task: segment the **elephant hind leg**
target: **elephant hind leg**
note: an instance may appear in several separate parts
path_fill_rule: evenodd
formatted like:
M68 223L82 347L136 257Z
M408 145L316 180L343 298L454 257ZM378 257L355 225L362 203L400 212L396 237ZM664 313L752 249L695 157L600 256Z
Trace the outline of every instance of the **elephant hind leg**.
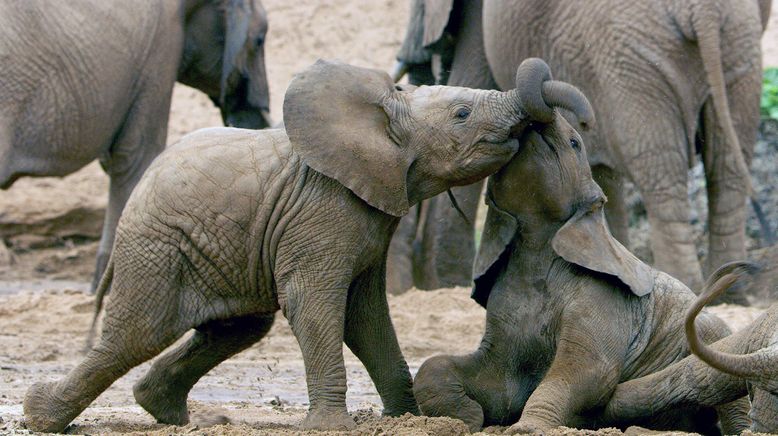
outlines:
M706 180L706 188L708 199L709 247L706 263L706 273L712 272L720 266L728 262L745 258L745 234L747 214L747 201L746 184L736 167L734 153L741 153L746 164L750 163L759 123L759 92L761 81L761 70L757 69L727 87L733 124L737 133L738 141L737 148L728 143L722 128L718 123L712 101L708 99L703 108L703 131L705 139L702 151ZM746 297L735 289L725 294L721 301L747 304Z
M70 422L78 416L90 403L116 380L132 368L157 355L187 330L163 331L155 324L146 323L142 317L129 316L124 318L107 317L101 340L94 348L89 351L84 360L62 379L56 382L38 383L30 387L25 397L23 407L28 428L41 432L62 432Z
M778 397L768 391L759 388L755 388L751 404L751 409L750 416L753 422L751 429L753 432L766 433L774 433L778 432Z
M263 338L271 328L274 320L274 313L252 315L208 322L197 327L195 333L183 344L157 359L149 371L133 388L135 398L138 403L161 423L177 425L186 425L189 420L186 403L188 393L197 381L210 370L226 359L249 347Z

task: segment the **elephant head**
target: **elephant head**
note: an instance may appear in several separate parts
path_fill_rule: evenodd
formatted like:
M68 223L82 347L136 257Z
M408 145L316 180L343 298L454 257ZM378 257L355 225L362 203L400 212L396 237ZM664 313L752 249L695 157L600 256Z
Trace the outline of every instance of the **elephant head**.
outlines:
M606 198L592 176L581 137L557 111L550 111L538 99L539 111L533 115L545 122L531 125L519 139L521 147L511 161L489 179L487 191L488 211L481 244L474 268L475 285L472 296L480 304L485 306L495 280L507 258L508 247L518 238L533 238L549 244L556 254L567 261L587 269L615 277L637 296L647 295L653 289L653 273L650 267L641 262L611 235L604 218L603 209ZM594 120L590 117L581 123L590 123ZM533 101L529 95L525 101Z
M516 137L531 120L524 108L517 89L506 92L439 86L396 86L385 72L326 61L319 62L296 76L286 94L284 104L284 124L293 147L310 167L340 182L369 204L391 215L403 216L412 204L455 186L469 184L488 176L509 160L519 146ZM549 91L549 99L560 98L571 106L580 105L586 98L574 88L565 88L565 95L557 95L558 82L545 81L548 66L540 59L531 59L521 65L518 88L530 87Z
M185 37L183 58L178 73L178 81L205 92L220 110L225 125L255 129L269 127L272 123L269 116L269 95L264 56L264 43L268 25L265 9L258 0L187 0L185 7Z

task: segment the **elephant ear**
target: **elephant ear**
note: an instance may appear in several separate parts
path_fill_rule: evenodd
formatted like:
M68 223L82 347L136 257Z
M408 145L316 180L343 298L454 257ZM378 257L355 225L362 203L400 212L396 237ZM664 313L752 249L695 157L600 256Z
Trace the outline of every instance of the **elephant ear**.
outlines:
M248 37L249 26L251 17L251 7L246 0L227 0L225 3L225 24L226 32L220 84L220 103L224 106L227 89L227 84L230 76L235 69L239 67L239 56L245 50Z
M424 0L424 26L422 43L422 47L428 47L438 42L441 38L445 29L449 22L454 4L454 0Z
M295 76L286 93L283 108L283 122L293 148L311 168L338 181L372 206L394 216L403 216L408 212L407 173L413 159L408 149L401 148L389 135L389 118L383 106L395 91L394 85L389 75L382 71L351 66L340 62L319 60L313 65Z
M493 286L508 257L508 247L517 232L518 226L517 220L513 216L497 207L487 193L486 200L488 208L479 248L473 270L474 286L470 297L485 308Z
M589 207L583 207L558 230L552 240L552 247L556 253L569 262L573 263L585 268L617 277L621 282L628 286L632 293L640 297L649 294L654 288L654 275L652 269L636 257L612 236L606 224L603 212L604 199L598 199Z

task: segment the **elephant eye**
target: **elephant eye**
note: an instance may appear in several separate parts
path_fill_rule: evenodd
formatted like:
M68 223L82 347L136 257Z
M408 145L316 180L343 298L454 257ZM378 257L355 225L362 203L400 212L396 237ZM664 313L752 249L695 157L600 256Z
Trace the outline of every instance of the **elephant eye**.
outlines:
M460 120L464 120L468 118L470 114L470 109L466 108L463 107L458 109L455 114L455 117Z
M262 46L263 45L265 41L265 37L263 36L258 36L255 40L255 46L258 47Z
M579 150L580 148L580 144L578 140L574 138L571 138L570 140L570 144L574 149Z

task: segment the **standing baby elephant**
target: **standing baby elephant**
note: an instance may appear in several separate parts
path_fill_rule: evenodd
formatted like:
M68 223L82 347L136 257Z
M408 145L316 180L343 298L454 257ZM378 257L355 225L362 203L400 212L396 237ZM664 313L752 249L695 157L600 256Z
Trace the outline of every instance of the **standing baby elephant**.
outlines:
M164 149L173 85L176 80L205 92L220 107L225 124L248 128L268 127L268 88L265 72L263 47L267 24L265 12L258 0L149 0L129 2L115 0L21 1L0 0L0 169L0 189L7 189L21 176L66 176L97 158L110 177L109 196L92 288L94 290L105 268L113 243L116 225L130 193L151 161Z
M773 305L749 326L709 346L705 345L697 334L695 320L702 307L714 300L739 280L754 273L754 265L743 262L732 262L721 267L709 280L710 285L689 310L686 322L686 333L693 355L658 372L619 385L606 409L607 414L617 416L640 417L690 404L709 406L722 404L748 394L751 400L751 431L763 433L778 433L778 304Z
M546 118L547 122L526 130L520 140L521 147L512 160L489 180L487 194L488 211L482 241L475 265L473 298L487 309L486 330L478 350L467 356L436 356L426 361L417 372L414 391L423 413L435 416L451 416L464 420L474 432L482 426L514 424L511 430L523 432L545 431L558 426L595 427L609 424L598 417L597 408L605 405L617 383L656 371L690 354L681 330L684 308L695 296L683 283L642 263L610 234L602 212L606 199L592 176L580 135L560 116L529 113L535 118ZM639 424L655 427L669 426L702 432L715 432L715 411L706 414L695 413L697 423L668 422L666 417ZM729 333L722 320L706 314L700 320L700 328L707 339L719 339Z
M389 315L385 292L385 263L389 240L400 218L410 206L456 185L467 184L491 174L508 161L519 146L515 138L530 121L516 90L504 92L440 87L396 88L386 73L321 60L292 80L284 101L285 130L254 131L230 129L210 129L191 134L162 154L151 166L133 193L117 230L117 240L99 295L111 287L101 340L62 381L31 386L23 405L29 428L39 431L60 431L115 380L131 368L161 352L192 327L198 330L189 341L157 360L148 374L134 388L136 400L162 423L181 424L188 422L186 399L190 388L213 366L264 337L278 308L283 311L300 345L305 364L310 406L303 428L342 429L356 426L345 410L346 376L341 346L344 341L366 367L389 415L418 412L409 371L398 345ZM517 74L517 88L534 88L548 103L575 109L585 106L585 97L567 84L545 80L549 68L536 58L523 64Z

